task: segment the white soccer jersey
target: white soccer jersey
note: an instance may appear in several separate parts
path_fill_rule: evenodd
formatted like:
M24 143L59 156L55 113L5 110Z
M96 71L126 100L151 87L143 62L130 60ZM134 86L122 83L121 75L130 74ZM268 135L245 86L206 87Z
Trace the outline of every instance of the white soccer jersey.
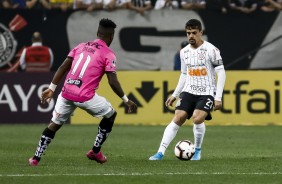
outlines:
M222 62L222 58L221 57L220 52L215 46L205 40L202 45L196 49L192 48L190 44L185 47L180 51L181 63L181 72L187 75L184 87L183 87L182 91L188 92L197 95L210 95L215 96L216 90L216 73L214 67L220 65L219 61Z

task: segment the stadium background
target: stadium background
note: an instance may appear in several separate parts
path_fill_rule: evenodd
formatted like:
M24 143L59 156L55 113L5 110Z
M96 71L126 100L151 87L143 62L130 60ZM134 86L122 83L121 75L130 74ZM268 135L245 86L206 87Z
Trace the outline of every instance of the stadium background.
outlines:
M11 72L17 67L19 54L24 46L30 45L30 37L34 31L42 32L44 39L44 44L50 46L54 50L55 64L51 70L55 71L73 46L80 42L95 38L98 21L101 17L110 17L118 23L118 27L112 47L117 53L119 70L118 74L128 96L136 100L139 108L135 114L127 114L121 103L110 89L104 80L97 92L109 99L119 113L116 124L167 124L172 117L173 109L164 108L164 101L176 86L179 73L172 70L173 56L179 47L181 42L186 39L184 32L184 24L188 18L198 18L202 20L204 27L205 39L217 46L221 51L227 71L227 78L223 101L224 107L221 111L213 114L214 120L208 124L221 125L257 125L282 124L279 115L281 111L281 82L282 54L279 49L282 45L281 35L282 25L281 27L282 17L278 12L269 13L257 12L251 15L242 14L237 12L231 12L225 15L209 11L201 11L197 12L180 10L174 11L167 10L159 11L152 11L144 17L129 11L120 10L115 12L100 11L96 12L70 11L63 14L59 11L53 10L43 12L38 10L0 10L1 39L0 106L1 123L45 123L49 120L54 105L54 101L42 107L39 103L39 96L42 90L48 86L53 75L52 73L42 73L38 74L18 72ZM78 109L70 120L70 124L87 124L98 123L99 119L93 118ZM22 27L14 28L12 22L17 17L26 23Z

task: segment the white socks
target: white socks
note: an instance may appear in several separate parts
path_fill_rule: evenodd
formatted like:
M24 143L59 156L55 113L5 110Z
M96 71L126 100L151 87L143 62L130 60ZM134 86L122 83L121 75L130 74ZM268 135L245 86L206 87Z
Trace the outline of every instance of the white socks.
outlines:
M175 137L178 131L180 126L179 126L172 121L166 128L164 132L162 140L159 147L158 152L160 152L164 155L165 152L167 148L171 142ZM194 124L193 128L194 136L194 142L195 148L201 148L203 140L205 133L206 127L204 122L200 124Z
M165 152L170 143L175 137L177 133L180 126L179 126L172 121L166 128L164 132L163 136L158 152L160 152L164 155Z
M201 147L205 133L206 127L204 122L200 124L194 124L193 128L194 136L194 142L195 148L201 148Z

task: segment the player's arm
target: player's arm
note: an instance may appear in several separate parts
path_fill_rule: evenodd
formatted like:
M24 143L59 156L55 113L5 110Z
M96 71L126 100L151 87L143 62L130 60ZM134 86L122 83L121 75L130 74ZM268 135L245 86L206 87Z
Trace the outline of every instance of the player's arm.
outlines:
M168 108L168 106L172 106L173 103L182 91L183 88L185 84L186 78L186 74L182 73L181 72L177 86L172 95L166 100L165 104Z
M50 102L50 101L53 96L55 90L57 86L61 80L70 69L72 64L73 58L69 57L67 57L60 67L58 69L54 75L54 76L51 83L48 88L44 91L43 92L41 96L41 103L44 104L46 102Z
M109 84L111 88L119 97L123 99L123 101L129 108L128 112L132 112L136 110L137 106L136 105L133 101L129 100L125 94L122 88L115 72L106 72L107 77L108 81Z
M187 66L183 60L183 52L180 51L181 67L181 72L178 83L175 90L174 89L174 93L166 100L165 104L168 108L168 106L172 106L173 103L182 91L184 87L187 75Z
M217 88L215 98L214 110L220 110L222 107L222 96L225 83L226 77L226 75L222 59L215 61L213 64L215 71L217 75Z
M58 69L54 75L53 80L52 78L52 83L56 85L58 85L58 84L65 75L70 69L72 65L73 58L69 57L67 57L60 67Z

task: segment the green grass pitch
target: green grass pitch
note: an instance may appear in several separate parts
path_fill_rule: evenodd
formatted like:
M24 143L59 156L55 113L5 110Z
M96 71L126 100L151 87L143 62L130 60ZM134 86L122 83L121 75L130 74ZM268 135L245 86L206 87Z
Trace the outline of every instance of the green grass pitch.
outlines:
M65 125L59 130L50 146L49 146L38 167L29 167L27 160L34 154L41 132L47 125L0 125L0 184L7 184L77 184L151 184L162 184L166 183L173 184L181 183L232 184L265 184L282 183L282 126L207 126L206 133L202 149L202 161L180 161L173 154L174 145L180 140L187 139L193 140L192 126L185 126L181 127L176 137L168 148L163 161L149 161L148 158L157 151L165 126L133 126L125 125L114 126L113 130L103 147L103 152L108 158L108 162L102 165L87 159L85 155L92 146L97 130L97 125Z

